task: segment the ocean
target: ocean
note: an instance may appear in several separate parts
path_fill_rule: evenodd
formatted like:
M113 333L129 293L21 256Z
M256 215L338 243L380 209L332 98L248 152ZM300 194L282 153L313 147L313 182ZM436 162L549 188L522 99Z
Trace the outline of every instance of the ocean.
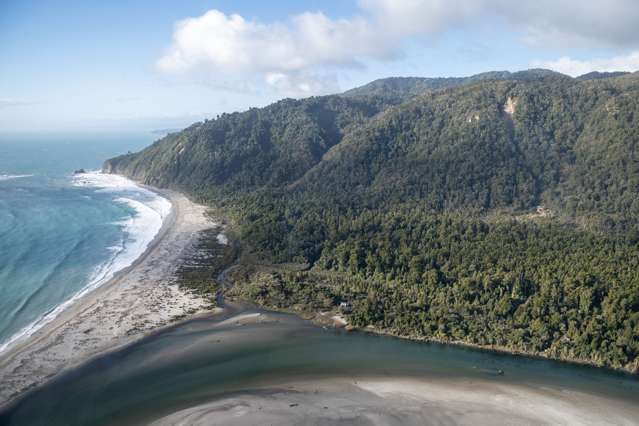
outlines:
M0 352L6 350L11 344L32 334L55 317L80 296L106 282L119 270L131 264L145 249L160 229L163 220L170 211L170 203L164 198L121 177L101 174L97 172L104 160L118 154L140 149L153 141L150 135L101 136L92 135L46 137L0 136ZM82 168L90 172L74 175L74 171Z

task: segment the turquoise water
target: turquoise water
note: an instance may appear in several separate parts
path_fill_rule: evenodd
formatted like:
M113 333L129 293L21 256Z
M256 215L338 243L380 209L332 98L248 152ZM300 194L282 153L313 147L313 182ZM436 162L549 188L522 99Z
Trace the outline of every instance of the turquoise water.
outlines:
M114 155L141 148L151 142L151 136L105 136L41 137L0 136L0 350L5 349L12 340L29 334L59 313L61 305L71 300L90 285L97 286L128 261L150 236L140 232L141 221L157 220L152 211L143 210L147 207L158 209L156 195L125 182L111 182L105 177L89 175L82 179L72 176L74 170L81 168L89 170L99 169L104 160ZM142 207L135 202L145 203Z
M193 320L153 335L119 351L100 357L62 376L29 395L5 412L0 414L0 424L15 425L130 425L145 424L171 413L219 398L223 395L247 394L266 385L277 386L299 380L311 380L334 377L356 379L369 377L390 378L399 377L453 382L484 383L538 389L553 389L563 392L577 391L601 397L625 407L636 407L639 402L639 382L636 378L599 369L525 357L512 356L458 347L409 341L386 337L322 329L292 316L283 314L269 314L277 321L270 323L238 326L234 320L224 323L209 319Z
M474 381L582 392L600 396L625 406L639 405L639 381L633 377L587 367L441 345L410 342L384 337L324 330L288 315L270 314L278 320L273 324L240 326L234 321L222 326L218 320L198 319L164 330L116 352L102 356L46 384L0 414L0 425L141 425L174 412L235 392L249 391L271 383L331 377L402 377ZM140 148L151 140L145 137L107 138L86 137L67 139L0 139L0 344L35 327L73 297L135 258L161 222L166 206L161 198L126 181L93 173L75 179L70 173L76 168L97 169L105 157Z

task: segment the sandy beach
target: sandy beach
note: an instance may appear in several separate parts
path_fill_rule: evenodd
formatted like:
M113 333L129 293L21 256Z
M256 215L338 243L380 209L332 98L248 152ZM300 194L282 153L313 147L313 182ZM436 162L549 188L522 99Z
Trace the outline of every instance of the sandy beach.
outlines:
M175 283L175 271L180 259L194 246L201 231L215 225L205 215L206 208L193 203L180 193L163 190L162 195L172 202L172 210L161 230L147 249L132 265L116 274L113 279L83 297L63 312L54 320L28 338L19 341L0 355L0 408L24 392L93 357L116 349L143 337L151 331L210 309L210 303L203 298L181 289Z
M152 424L156 426L255 425L470 425L476 426L500 424L509 425L636 425L639 417L639 407L632 403L576 390L546 385L500 381L493 377L481 378L439 377L387 372L378 375L353 372L351 374L301 378L289 377L285 374L262 381L256 380L253 385L230 391L216 399L174 412L155 420ZM211 328L221 329L217 337L230 347L248 339L255 341L272 338L282 333L281 325L295 320L267 313L254 313L249 310L221 321ZM177 358L184 355L168 353L164 355Z
M193 203L180 193L162 192L172 203L172 212L143 256L103 286L80 299L49 324L0 355L0 410L16 400L14 424L67 424L65 401L72 394L74 399L68 403L91 418L97 402L102 405L104 391L127 409L113 411L116 424L192 425L317 424L370 425L488 425L497 424L528 425L634 425L639 417L639 407L632 398L628 400L589 390L511 379L517 374L512 364L507 368L506 379L480 367L465 377L456 373L454 365L466 365L446 356L429 358L427 352L415 359L405 354L406 348L418 351L416 344L386 337L341 333L333 328L318 327L295 316L263 310L231 302L215 316L197 314L211 312L209 301L180 289L175 282L175 272L184 256L193 255L200 232L217 225L207 219L205 207ZM168 383L210 397L187 402L167 387L157 394L158 384ZM53 380L74 367L80 372L73 381ZM39 415L38 401L52 401L55 411ZM132 408L126 405L131 395L148 395L153 388L152 396L142 397ZM345 326L343 317L332 317L336 329ZM38 388L25 399L16 398L32 388ZM145 378L136 385L136 376ZM30 421L20 420L23 413ZM76 420L69 424L87 424Z
M461 425L476 426L500 424L511 425L634 425L637 413L627 407L615 406L614 402L580 393L568 393L476 382L451 383L400 378L371 378L348 380L336 378L307 382L294 382L239 392L217 400L180 411L153 422L153 426L256 425L430 425Z
M294 316L231 304L217 315L184 322L126 346L127 350L108 354L82 366L70 380L52 381L12 410L7 424L44 424L48 425L89 424L97 417L105 424L131 425L152 424L159 426L196 425L396 425L634 425L639 417L639 406L632 395L622 398L609 391L611 385L624 386L609 379L581 389L579 374L570 375L575 381L555 378L560 370L541 380L531 371L520 377L516 367L531 368L515 362L506 365L506 377L471 369L469 374L458 370L481 364L487 355L479 353L473 362L463 355L460 361L454 354L430 357L421 345L396 339L323 329ZM406 352L407 348L418 355L415 359Z

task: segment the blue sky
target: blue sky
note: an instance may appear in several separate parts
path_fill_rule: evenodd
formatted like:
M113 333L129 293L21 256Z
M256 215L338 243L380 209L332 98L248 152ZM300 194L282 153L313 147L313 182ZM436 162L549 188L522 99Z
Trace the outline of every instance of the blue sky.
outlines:
M637 70L639 66L639 3L635 0L582 1L572 0L545 0L510 2L503 0L326 0L322 1L174 0L4 0L0 1L0 132L82 132L145 131L180 127L216 114L265 105L285 96L300 97L344 90L384 76L462 76L490 70L518 70L534 67L546 67L574 75L594 70Z

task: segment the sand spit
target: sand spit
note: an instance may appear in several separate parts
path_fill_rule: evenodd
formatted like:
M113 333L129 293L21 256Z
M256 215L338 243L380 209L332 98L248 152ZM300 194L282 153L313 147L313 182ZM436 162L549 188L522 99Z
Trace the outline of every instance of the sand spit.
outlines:
M510 363L505 377L473 370L463 374L468 364L493 365L494 359L443 352L438 356L417 350L414 344L400 340L354 334L348 337L343 332L318 328L294 316L230 304L218 315L186 322L128 346L126 355L117 367L108 361L97 365L85 364L73 380L45 386L29 400L23 400L7 418L17 424L90 424L93 418L91 404L98 400L111 407L106 412L109 424L128 425L146 424L165 425L547 425L633 425L639 417L639 408L634 397L610 392L611 386L627 386L620 381L602 380L600 394L590 380L570 380L580 374L550 369ZM68 412L77 403L84 412L76 418ZM56 408L41 418L40 410L48 405ZM390 354L388 344L396 345L397 355ZM64 400L68 394L77 396L70 404ZM135 404L131 405L126 389L132 392ZM100 383L109 383L110 390L105 392ZM197 395L192 399L185 399L185 395ZM86 392L87 398L77 395Z
M161 194L171 201L173 208L162 229L148 248L130 267L118 273L112 280L81 298L59 316L27 339L17 342L0 356L0 407L23 392L39 385L61 372L78 365L92 357L115 349L142 337L150 331L184 318L207 310L210 305L208 301L179 288L175 283L174 274L180 258L193 248L199 233L213 225L205 214L206 208L193 203L179 193L165 191Z
M460 381L416 380L386 377L382 379L374 378L325 379L316 381L296 382L238 392L211 402L179 411L155 421L153 426L212 425L406 425L463 425L476 426L502 424L509 425L633 425L639 410L615 405L613 401L587 394L476 381Z

